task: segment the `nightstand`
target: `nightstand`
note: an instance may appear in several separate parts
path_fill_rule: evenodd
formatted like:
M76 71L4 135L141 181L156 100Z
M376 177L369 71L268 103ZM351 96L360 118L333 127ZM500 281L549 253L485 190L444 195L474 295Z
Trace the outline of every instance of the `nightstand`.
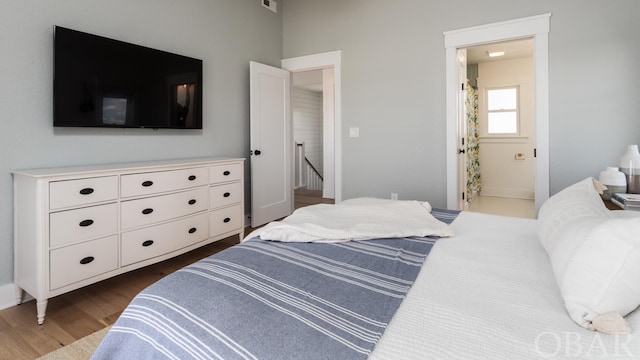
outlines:
M623 209L614 203L610 200L603 200L604 203L607 208L607 209L612 210L623 210Z

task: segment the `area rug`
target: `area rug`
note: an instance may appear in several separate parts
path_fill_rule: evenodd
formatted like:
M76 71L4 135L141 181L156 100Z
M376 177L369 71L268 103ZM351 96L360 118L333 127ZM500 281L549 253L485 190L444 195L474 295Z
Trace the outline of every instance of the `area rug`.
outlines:
M87 336L77 340L70 344L38 358L38 360L84 360L89 359L111 326L105 328Z

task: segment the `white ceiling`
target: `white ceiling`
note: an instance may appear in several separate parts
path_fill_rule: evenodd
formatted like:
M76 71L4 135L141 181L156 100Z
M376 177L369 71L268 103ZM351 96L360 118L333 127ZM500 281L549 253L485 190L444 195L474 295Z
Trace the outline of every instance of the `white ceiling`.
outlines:
M467 49L467 64L476 64L484 62L499 61L533 56L533 38L529 39L526 39L502 42L476 46ZM488 52L493 52L495 51L504 51L506 55L492 58L488 57Z

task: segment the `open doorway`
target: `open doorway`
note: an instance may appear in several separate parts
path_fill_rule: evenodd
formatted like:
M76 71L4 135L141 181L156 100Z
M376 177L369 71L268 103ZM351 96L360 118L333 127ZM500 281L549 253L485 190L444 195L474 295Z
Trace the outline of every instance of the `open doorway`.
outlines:
M464 117L466 128L465 157L466 169L459 174L465 186L464 210L502 215L530 218L535 218L535 135L534 96L535 86L533 56L533 38L496 42L466 48L467 75L465 87L466 93Z
M293 78L298 76L295 74L319 71L322 75L322 145L322 193L320 198L316 197L307 201L320 202L329 202L340 203L342 199L341 136L341 51L329 52L286 59L282 60L282 68L291 72ZM297 145L292 142L293 152L297 150ZM297 199L303 199L300 195Z
M460 102L461 92L460 88L458 59L460 51L473 46L498 42L529 38L533 38L534 48L534 73L535 85L534 106L535 128L535 200L536 212L549 196L549 65L548 48L549 20L552 14L545 14L479 26L444 32L444 43L446 51L446 110L447 138L446 142L447 184L447 207L451 209L463 209L462 197L465 191L459 184L460 161L463 157L459 127L461 115Z
M332 144L334 139L325 139L325 137L334 137L330 131L325 131L333 128L333 114L332 97L324 98L325 87L324 80L327 71L333 71L333 69L314 69L316 70L300 71L292 74L292 86L291 99L294 148L294 209L319 203L334 204L334 183L329 177L325 182L325 177L333 172L333 162L331 158L332 151L324 151L325 144ZM325 165L325 159L327 155L329 159Z

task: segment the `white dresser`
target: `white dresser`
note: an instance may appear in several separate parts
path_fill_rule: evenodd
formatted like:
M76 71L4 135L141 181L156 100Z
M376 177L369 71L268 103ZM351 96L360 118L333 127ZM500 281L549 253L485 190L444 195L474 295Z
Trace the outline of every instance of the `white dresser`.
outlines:
M24 290L37 300L37 322L43 324L48 299L95 282L173 257L214 241L238 234L241 239L244 234L244 158L196 158L190 159L14 171L14 274L17 302L21 304Z

